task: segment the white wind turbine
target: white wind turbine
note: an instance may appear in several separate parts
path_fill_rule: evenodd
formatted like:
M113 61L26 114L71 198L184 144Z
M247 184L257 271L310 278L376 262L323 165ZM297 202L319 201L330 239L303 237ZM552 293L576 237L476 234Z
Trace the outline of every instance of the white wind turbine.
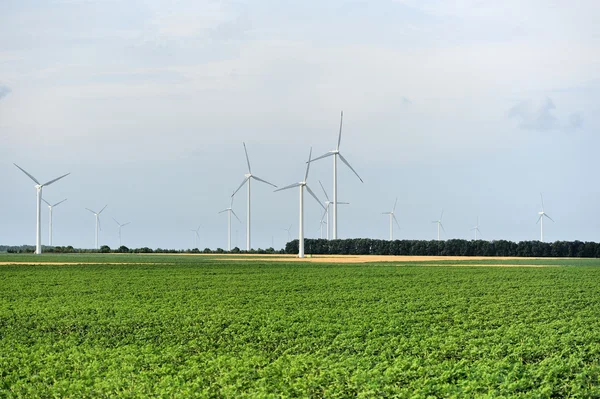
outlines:
M393 240L393 222L395 222L399 229L400 227L400 226L395 215L395 211L397 203L397 198L396 198L393 209L391 212L382 212L382 214L389 215L390 223L390 241Z
M478 240L478 233L481 234L480 230L479 229L479 217L477 217L477 225L470 229L471 231L475 231L475 240Z
M542 207L542 211L538 212L539 216L538 220L535 224L540 223L540 229L541 234L540 241L542 242L544 241L543 236L543 217L547 217L549 219L554 222L554 221L549 215L545 213L544 209L544 205L543 198L542 194L540 193Z
M121 247L122 246L121 241L121 231L122 227L123 227L131 223L132 222L127 222L123 224L120 224L114 217L113 220L117 223L118 227L119 241L119 247Z
M277 186L252 174L249 159L246 147L244 142L243 144L248 167L248 173L244 175L245 177L243 181L238 188L232 195L232 197L241 189L247 181L247 219L246 228L247 232L246 237L246 248L248 252L251 248L251 179L254 179L270 185L277 188Z
M314 198L324 210L324 207L321 202L311 189L308 186L306 182L308 176L310 164L311 163L312 147L309 153L309 158L307 164L306 172L303 181L281 188L274 191L280 191L296 187L300 187L299 193L300 197L299 198L299 255L298 253L299 258L304 258L305 253L304 252L304 203L303 198L304 192L304 188L306 188L310 195L314 197Z
M292 225L290 224L291 225L287 228L288 229L284 228L281 230L287 231L288 241L291 241L292 240L291 231Z
M200 249L198 247L200 239L199 231L200 231L201 226L197 226L199 227L196 229L191 229L192 232L194 232L194 248Z
M232 213L241 224L241 221L237 215L233 210L232 208L233 202L233 195L231 198L230 207L227 208L217 213L229 212L228 213L228 251L231 251L231 215Z
M325 221L326 225L326 237L329 241L330 236L329 221L329 211L330 207L333 203L329 198L320 180L319 179L319 183L326 198L325 205L325 210L323 215L321 219L321 222ZM337 202L337 204L350 204L347 202Z
M439 219L435 221L432 221L432 223L436 223L437 225L437 239L439 242L440 238L440 227L444 232L445 234L445 230L442 223L443 213L444 213L443 208Z
M43 201L48 205L49 209L49 246L53 245L52 237L52 233L53 213L53 208L66 201L68 199L65 199L57 203L53 204L48 203L43 197L42 200Z
M99 250L99 246L98 242L99 238L99 230L101 230L101 226L99 216L102 212L107 206L106 204L99 212L96 212L88 208L84 208L89 211L95 215L96 224L95 231L95 248Z
M42 184L34 177L16 164L13 164L36 183L35 187L37 194L37 200L36 223L36 254L42 254L41 237L41 211L42 191L43 187L47 186L57 181L70 174L68 173L59 177Z
M348 162L342 155L339 150L341 141L342 128L343 116L343 110L341 114L339 134L336 149L330 151L325 154L312 160L314 161L325 158L329 156L333 156L333 203L332 201L333 209L333 239L338 239L337 226L337 159L338 155L342 162L346 164L354 173L362 183L363 181L357 173Z

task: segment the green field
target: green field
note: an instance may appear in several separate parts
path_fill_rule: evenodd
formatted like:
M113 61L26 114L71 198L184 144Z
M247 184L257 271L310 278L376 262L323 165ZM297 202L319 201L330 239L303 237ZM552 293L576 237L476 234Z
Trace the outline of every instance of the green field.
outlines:
M91 265L0 265L0 398L73 397L182 397L465 397L600 397L600 260L532 260L504 263L541 264L559 267L459 267L456 262L441 262L455 267L425 266L421 264L337 264L226 260L217 256L54 255L50 256L0 255L0 261L95 262ZM108 262L138 263L116 266Z

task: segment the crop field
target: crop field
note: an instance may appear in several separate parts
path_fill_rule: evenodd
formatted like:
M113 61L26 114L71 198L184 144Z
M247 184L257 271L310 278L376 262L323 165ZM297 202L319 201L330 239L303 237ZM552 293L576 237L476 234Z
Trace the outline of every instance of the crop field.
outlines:
M429 260L397 262L346 263L332 259L327 262L297 262L287 258L207 256L131 255L0 255L0 398L70 397L74 398L303 397L425 398L430 397L600 397L600 259L524 259Z

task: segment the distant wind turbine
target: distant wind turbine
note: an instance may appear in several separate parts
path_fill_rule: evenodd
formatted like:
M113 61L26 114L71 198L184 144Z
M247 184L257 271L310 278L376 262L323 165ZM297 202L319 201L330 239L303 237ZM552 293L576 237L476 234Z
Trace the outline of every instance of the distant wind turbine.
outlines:
M99 212L96 212L88 208L84 208L89 211L95 215L96 224L95 231L95 248L99 250L99 242L98 244L99 236L99 230L101 230L101 226L99 216L102 212L107 206L106 204Z
M232 197L241 189L247 181L247 219L246 228L247 232L246 237L246 248L248 252L251 248L251 179L254 179L270 185L277 188L277 186L252 174L248 155L245 143L243 143L246 158L248 167L248 173L244 175L245 177L243 181L238 188L232 195Z
M49 203L43 198L42 197L42 201L43 201L48 205L49 209L49 246L53 245L52 235L53 217L53 208L66 201L68 199L65 199L59 202L52 205Z
M479 229L479 217L477 217L477 225L470 229L471 231L475 231L475 240L478 240L478 233L481 234L480 230Z
M37 200L36 223L36 254L42 254L41 237L41 211L42 191L43 187L47 186L65 177L71 173L68 173L59 177L42 184L34 177L16 164L13 164L37 184L35 186L37 194Z
M311 162L312 149L311 147L307 164L305 176L303 181L275 190L276 191L280 191L296 187L300 187L299 193L300 197L299 198L299 255L298 253L299 258L304 258L305 253L304 252L304 202L303 200L304 190L305 187L309 193L318 203L323 209L325 209L321 202L311 189L308 186L306 182L308 177L310 164Z
M348 162L342 155L339 150L341 141L342 129L343 115L343 111L341 111L340 126L338 140L337 144L336 149L330 151L325 154L312 160L314 161L325 158L329 156L333 156L333 224L333 239L338 239L337 224L337 159L338 155L342 162L348 166L354 173L362 183L363 181L358 174L352 167Z
M127 222L123 224L120 224L114 217L113 220L117 223L118 227L119 241L119 247L123 246L122 245L121 240L121 231L122 227L123 227L131 223L132 222Z
M291 241L292 240L291 231L292 226L290 223L290 225L287 229L283 228L284 231L287 231L288 241Z
M441 228L445 234L445 230L442 223L443 213L444 213L443 208L439 219L435 221L431 222L437 224L437 239L439 242L440 238L440 226Z
M329 241L330 236L329 221L329 211L330 207L333 203L329 198L320 180L319 179L319 183L326 198L325 205L325 210L321 220L321 222L325 221L326 223L326 237ZM350 204L347 202L337 202L337 204Z
M543 198L542 194L540 193L542 207L542 211L537 213L540 215L536 223L540 223L540 231L541 235L540 240L542 242L544 241L543 234L543 218L546 217L552 221L554 222L554 221L549 215L545 213L544 209L544 205Z
M219 214L225 212L229 213L228 214L228 251L231 251L231 215L232 213L241 224L241 221L237 215L233 210L232 208L233 202L233 195L231 198L230 206L222 211L218 212Z
M197 229L191 229L192 232L194 232L194 248L200 249L198 247L200 239L199 231L201 227L199 225Z
M381 213L384 214L389 215L390 223L390 241L393 240L393 222L395 222L399 229L400 227L400 226L395 215L395 211L397 203L397 198L396 198L393 209L391 212L385 212Z

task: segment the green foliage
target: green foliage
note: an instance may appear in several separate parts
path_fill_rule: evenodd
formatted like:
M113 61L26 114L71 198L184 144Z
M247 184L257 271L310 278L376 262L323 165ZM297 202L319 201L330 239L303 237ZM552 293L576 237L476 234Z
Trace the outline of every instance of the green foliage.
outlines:
M0 266L0 397L138 397L407 397L598 397L600 393L600 266L525 268L316 264L272 262L216 262L205 256L135 255L91 255L90 259L146 261L139 265Z

